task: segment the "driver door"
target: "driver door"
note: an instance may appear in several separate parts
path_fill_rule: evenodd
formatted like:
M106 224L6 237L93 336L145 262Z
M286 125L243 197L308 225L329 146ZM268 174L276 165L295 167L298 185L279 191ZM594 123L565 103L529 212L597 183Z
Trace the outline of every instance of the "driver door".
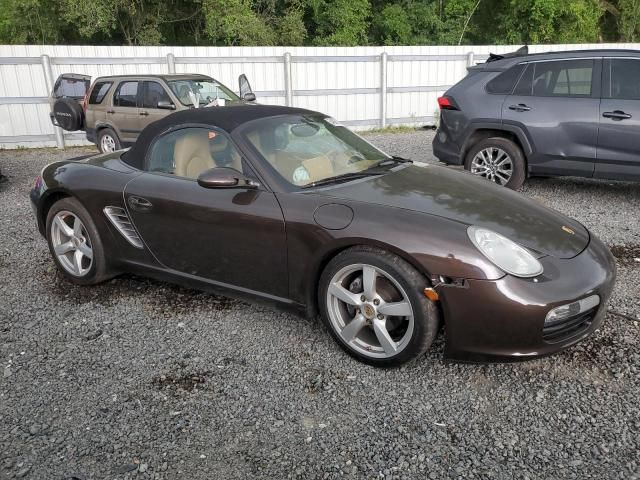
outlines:
M241 188L203 188L196 180L200 173L214 167L232 167L249 177L253 175L251 169L227 135L215 129L190 127L170 132L157 139L151 147L144 173L127 184L124 194L128 210L134 223L145 243L157 259L169 269L228 287L262 293L283 298L288 297L288 282L285 226L283 214L274 194L261 187L257 189Z

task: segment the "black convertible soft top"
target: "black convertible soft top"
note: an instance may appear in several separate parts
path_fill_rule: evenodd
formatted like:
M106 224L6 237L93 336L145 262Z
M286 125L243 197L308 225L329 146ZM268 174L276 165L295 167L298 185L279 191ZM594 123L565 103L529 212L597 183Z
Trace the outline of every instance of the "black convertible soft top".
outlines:
M272 105L237 104L221 107L209 107L179 111L152 123L143 129L136 142L131 149L122 155L122 160L135 168L142 169L145 156L149 146L158 135L181 125L204 125L216 127L230 133L238 127L243 124L256 119L291 114L306 114L317 113L304 109Z

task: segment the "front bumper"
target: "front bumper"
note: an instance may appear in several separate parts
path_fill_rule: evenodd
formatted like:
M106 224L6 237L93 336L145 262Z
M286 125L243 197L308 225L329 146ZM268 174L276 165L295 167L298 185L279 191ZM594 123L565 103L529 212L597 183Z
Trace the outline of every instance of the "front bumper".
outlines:
M588 247L579 255L571 259L540 258L545 272L535 279L523 279L508 275L497 280L468 280L465 288L449 286L441 288L439 292L445 321L446 337L445 357L462 361L506 361L527 359L550 354L569 347L593 333L602 323L615 281L616 271L614 258L604 244L592 235ZM600 296L600 305L581 320L578 328L567 329L566 335L549 339L549 335L544 333L544 323L547 313L554 308L596 294Z

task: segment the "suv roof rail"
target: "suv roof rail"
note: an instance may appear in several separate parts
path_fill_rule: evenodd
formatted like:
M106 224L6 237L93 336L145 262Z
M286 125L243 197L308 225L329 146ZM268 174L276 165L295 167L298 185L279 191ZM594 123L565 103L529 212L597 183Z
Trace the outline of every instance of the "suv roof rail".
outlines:
M502 54L497 54L489 53L489 58L485 61L488 63L500 60L507 58L519 57L528 55L529 51L527 45L524 46L513 52Z

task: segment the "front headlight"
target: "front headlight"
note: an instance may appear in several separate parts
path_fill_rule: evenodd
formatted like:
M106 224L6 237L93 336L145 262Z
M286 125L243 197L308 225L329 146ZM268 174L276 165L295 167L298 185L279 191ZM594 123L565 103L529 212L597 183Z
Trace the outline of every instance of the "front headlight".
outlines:
M533 277L543 273L543 268L539 261L527 250L509 239L491 230L484 228L471 225L468 229L468 235L474 245L493 263L502 270L512 275L519 277Z

